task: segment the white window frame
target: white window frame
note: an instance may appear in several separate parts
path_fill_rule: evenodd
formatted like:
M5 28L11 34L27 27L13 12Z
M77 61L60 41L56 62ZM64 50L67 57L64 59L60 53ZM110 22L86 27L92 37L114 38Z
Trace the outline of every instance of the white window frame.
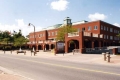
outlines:
M55 35L57 35L57 31L55 31Z
M106 26L104 26L104 30L106 30Z
M108 32L108 28L107 26L107 30Z
M110 28L110 32L113 32L113 30L114 29Z
M103 30L103 26L101 24L101 30Z
M44 34L43 32L43 36L44 38Z
M94 30L97 30L98 28L98 26L94 26Z
M110 40L113 40L113 36L110 36Z
M54 36L54 32L52 32L52 36Z
M106 39L106 35L104 35L104 39Z
M114 28L114 33L116 33L116 30Z
M89 32L91 30L91 26L89 26L88 29Z
M109 36L107 34L107 40Z
M50 36L50 32L48 32L48 36Z

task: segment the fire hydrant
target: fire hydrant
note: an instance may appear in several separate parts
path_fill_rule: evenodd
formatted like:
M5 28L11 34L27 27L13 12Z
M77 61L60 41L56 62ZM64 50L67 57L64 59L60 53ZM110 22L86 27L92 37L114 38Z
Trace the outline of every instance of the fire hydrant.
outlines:
M106 58L106 53L102 53L104 58L104 61L106 61L107 57Z
M111 59L110 54L111 53L107 54L107 61L110 62L110 57Z

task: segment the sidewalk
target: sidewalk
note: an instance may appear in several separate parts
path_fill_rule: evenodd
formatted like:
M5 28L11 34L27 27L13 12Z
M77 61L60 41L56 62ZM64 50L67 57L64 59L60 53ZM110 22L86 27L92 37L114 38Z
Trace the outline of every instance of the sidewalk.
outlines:
M28 80L26 79L25 79L19 76L15 75L2 72L1 74L0 72L0 80Z
M4 70L1 66L0 69L0 80L30 80L26 78L19 75L15 74L12 72L8 71L4 71Z
M78 62L93 64L110 65L108 66L120 66L120 55L112 55L111 53L111 58L110 62L104 61L103 56L102 54L85 54L75 53L73 56L73 53L59 54L54 55L52 52L45 52L41 51L37 52L38 53L34 56L32 52L32 55L30 51L26 51L26 55L23 54L25 53L21 53L17 54L16 51L13 51L12 54L11 53L10 51L6 51L5 54L8 54L19 56L23 56L34 57L43 58L47 58L62 61L60 60L64 61L75 62L80 63ZM3 50L2 53L0 50L0 54L4 54Z

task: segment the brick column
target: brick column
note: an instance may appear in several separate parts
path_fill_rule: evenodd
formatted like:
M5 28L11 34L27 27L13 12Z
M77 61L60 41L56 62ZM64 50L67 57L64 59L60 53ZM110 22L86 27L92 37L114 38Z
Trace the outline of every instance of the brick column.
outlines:
M113 48L113 50L112 50L114 55L118 53L118 48Z
M84 43L84 37L83 32L80 32L79 35L80 36L79 43L80 53L84 53L85 52Z

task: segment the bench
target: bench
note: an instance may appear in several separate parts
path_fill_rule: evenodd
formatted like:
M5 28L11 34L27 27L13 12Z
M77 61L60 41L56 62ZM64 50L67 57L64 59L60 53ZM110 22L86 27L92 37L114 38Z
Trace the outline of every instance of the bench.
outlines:
M17 51L17 55L19 53L24 53L24 55L26 55L26 51Z

